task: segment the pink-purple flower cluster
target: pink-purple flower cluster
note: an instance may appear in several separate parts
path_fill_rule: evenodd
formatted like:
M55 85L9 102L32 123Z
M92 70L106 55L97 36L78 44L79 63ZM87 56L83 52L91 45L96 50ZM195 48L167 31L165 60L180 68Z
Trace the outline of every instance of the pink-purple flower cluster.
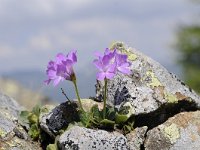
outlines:
M120 72L124 74L129 75L131 74L131 70L130 69L131 64L132 63L128 62L128 57L127 55L118 53L116 50L112 51L110 49L106 48L104 54L96 53L96 55L98 58L93 61L95 62L93 62L99 71L97 74L97 80L111 79L115 76L117 72Z
M50 61L48 64L46 72L48 77L48 79L44 82L47 84L49 84L52 80L54 86L58 85L60 81L67 80L68 80L72 81L75 76L73 69L73 66L77 61L76 51L71 51L71 52L66 55L65 55L61 53L57 54L57 55L54 61Z

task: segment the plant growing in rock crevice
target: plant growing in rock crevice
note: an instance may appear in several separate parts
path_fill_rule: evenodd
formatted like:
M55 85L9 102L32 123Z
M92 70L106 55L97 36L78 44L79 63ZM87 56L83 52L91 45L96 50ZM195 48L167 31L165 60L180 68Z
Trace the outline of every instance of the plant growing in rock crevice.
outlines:
M118 110L112 107L109 107L106 102L107 100L107 86L108 80L110 80L119 72L126 75L132 74L130 68L131 64L128 60L128 56L124 54L118 53L116 49L112 51L107 48L104 53L105 54L95 53L97 58L93 62L96 67L99 71L96 77L98 81L104 81L104 89L103 106L103 110L99 110L98 106L94 105L89 112L84 110L81 102L77 86L75 73L73 69L73 66L77 61L76 51L73 51L66 55L59 53L54 61L50 61L48 64L46 73L47 73L48 78L44 83L48 84L52 81L54 86L58 85L60 81L67 80L71 81L74 85L79 105L79 109L78 111L80 122L83 126L90 128L114 129L118 128L123 130L125 134L126 133L133 129L134 120L129 118L133 115L132 107L129 103L129 106L123 106L127 108L123 110Z
M42 108L38 105L34 106L36 107L33 107L32 111L21 111L20 116L20 121L22 125L23 126L24 126L26 130L27 130L30 137L35 141L40 141L43 145L45 148L46 146L44 145L47 145L47 144L52 142L52 139L48 137L50 136L48 135L43 131L42 130L40 127L39 122L39 117L41 113L44 113L48 111L44 108ZM48 142L47 140L48 138Z
M130 103L123 104L125 105L119 109L112 107L107 105L107 87L108 81L114 78L117 73L121 73L127 75L131 74L130 68L131 64L128 60L128 56L124 54L118 53L116 49L112 51L107 48L104 53L105 54L95 53L97 58L93 62L96 67L98 71L96 79L100 81L104 81L103 109L99 109L98 105L93 105L89 111L85 111L82 104L79 94L77 85L77 81L73 66L77 61L76 51L72 51L66 55L59 53L56 57L54 61L49 61L46 72L48 77L47 81L43 81L48 85L51 81L55 87L62 81L67 80L73 83L78 101L78 109L74 110L74 114L78 114L78 119L76 116L76 119L67 124L63 129L64 130L68 129L72 126L76 125L83 126L89 128L98 128L108 130L117 130L122 132L125 134L133 130L134 120L134 112L133 108ZM39 124L38 117L39 119L40 109L36 109L31 112L22 112L22 117L27 119L30 126L29 133L31 137L35 140L39 138L41 131L38 124ZM54 144L51 144L46 148L51 149L56 149L56 141ZM67 98L69 102L68 105L74 105L75 101L71 101ZM62 93L67 97L63 90L62 89Z

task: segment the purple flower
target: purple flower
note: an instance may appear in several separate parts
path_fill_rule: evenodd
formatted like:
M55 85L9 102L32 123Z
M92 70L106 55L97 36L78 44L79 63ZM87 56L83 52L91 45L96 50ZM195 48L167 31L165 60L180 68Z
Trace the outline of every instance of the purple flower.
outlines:
M115 56L115 60L117 64L117 70L122 73L128 75L132 74L131 73L131 72L130 68L131 64L132 63L128 62L127 58L128 60L128 56L123 54L120 54L116 53Z
M99 53L95 53L95 54L98 58L99 59L95 59L94 62L93 62L99 71L97 74L97 80L104 80L105 78L108 79L112 79L118 71L124 74L129 74L131 73L130 68L131 63L129 61L128 63L127 57L128 59L127 55L119 54L117 53L116 49L113 51L112 51L109 49L107 47L103 55Z
M45 81L43 81L47 84L49 84L52 80L54 86L58 85L60 81L66 80L70 80L71 81L74 76L73 66L77 61L76 51L73 51L71 52L65 56L65 55L61 53L57 54L55 61L50 61L48 64L46 72L48 77L49 78Z

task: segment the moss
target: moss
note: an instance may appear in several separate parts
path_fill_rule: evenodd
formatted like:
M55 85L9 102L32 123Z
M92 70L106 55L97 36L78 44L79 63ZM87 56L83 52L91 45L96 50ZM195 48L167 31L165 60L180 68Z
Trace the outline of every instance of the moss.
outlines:
M170 93L165 92L164 94L165 98L168 102L169 103L177 103L178 101L177 97L174 95Z
M147 79L148 78L152 79L151 80L151 82L146 84L148 85L147 86L151 87L155 87L162 86L162 84L161 83L152 71L153 70L150 70L146 72Z
M175 143L176 141L180 136L179 130L176 124L172 123L170 126L166 127L164 127L164 131L163 129L165 137L169 138L169 139L171 143Z

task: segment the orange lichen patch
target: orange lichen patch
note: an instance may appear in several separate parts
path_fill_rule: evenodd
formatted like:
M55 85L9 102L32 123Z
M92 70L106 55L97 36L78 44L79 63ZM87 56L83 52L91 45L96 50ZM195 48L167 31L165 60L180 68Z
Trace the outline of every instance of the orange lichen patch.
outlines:
M169 120L169 123L173 122L178 126L184 128L186 128L191 122L192 124L197 126L199 135L200 135L200 111L195 111L197 112L185 112L178 114L174 117Z
M198 133L200 136L200 124L198 127Z
M164 88L166 87L162 86L156 86L158 87L154 87L154 90L157 95L161 96L161 97L163 100L165 96L164 92Z
M192 140L192 141L196 141L197 138L196 135L195 135L191 133L190 136Z
M177 125L181 127L186 128L190 122L193 118L193 114L191 113L181 113L177 115L173 118L174 119L170 121L172 122L176 122Z
M188 97L179 92L176 92L175 94L178 100L184 100L188 98Z

